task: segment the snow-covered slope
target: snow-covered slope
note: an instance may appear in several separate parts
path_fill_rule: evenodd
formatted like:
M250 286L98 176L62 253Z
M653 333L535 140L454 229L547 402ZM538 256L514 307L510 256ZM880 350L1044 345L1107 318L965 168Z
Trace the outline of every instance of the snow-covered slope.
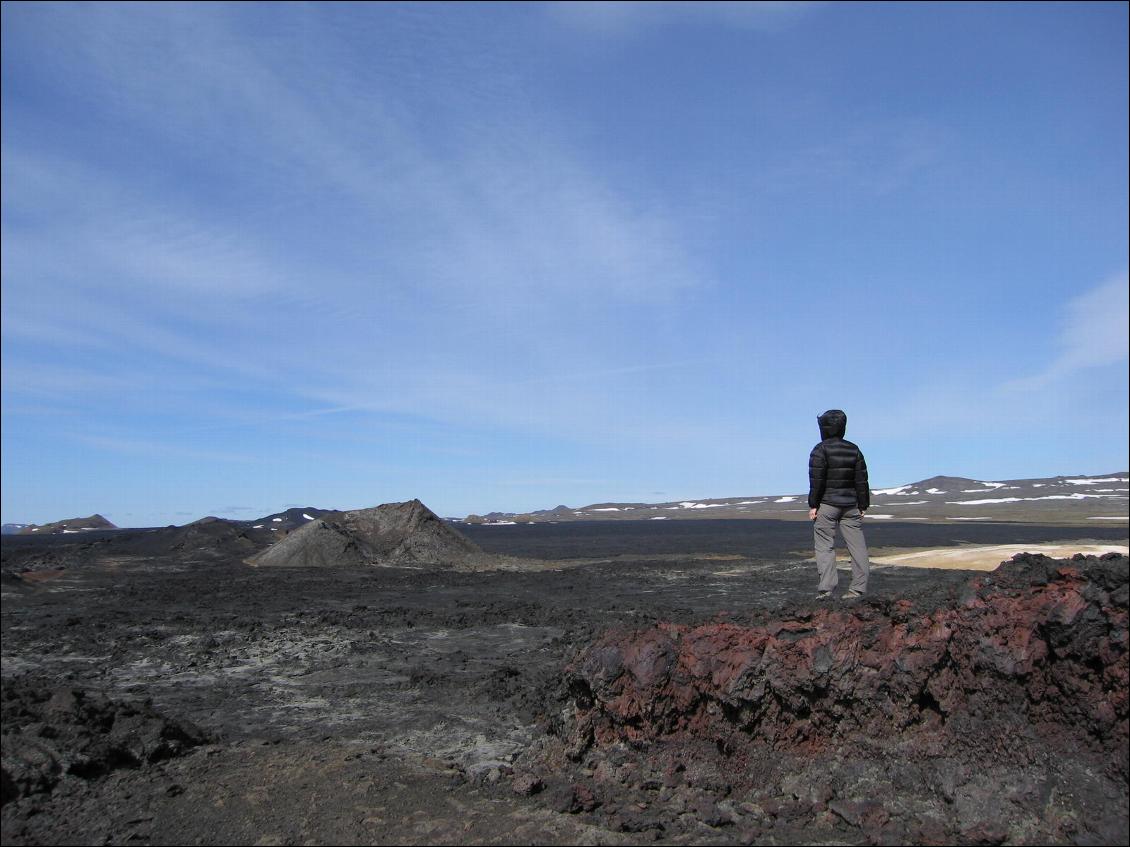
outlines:
M886 488L873 488L869 520L976 521L1018 521L1109 524L1128 521L1130 473L1124 472L1093 476L1063 476L1033 479L993 481L940 475L917 482ZM733 518L807 519L807 490L790 493L724 498L701 498L649 504L606 502L577 507L558 506L554 509L523 513L521 522L645 519L650 520ZM495 512L481 517L486 524L514 523L516 514Z

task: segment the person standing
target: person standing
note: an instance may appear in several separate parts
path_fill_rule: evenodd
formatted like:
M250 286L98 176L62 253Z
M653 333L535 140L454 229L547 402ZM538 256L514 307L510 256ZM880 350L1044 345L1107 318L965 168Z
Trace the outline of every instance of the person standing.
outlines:
M855 599L866 594L869 572L868 552L862 528L863 517L870 504L867 466L862 452L856 444L845 439L847 416L842 410L832 409L819 416L818 421L822 440L811 451L809 459L809 517L814 523L814 538L816 558L819 575L818 600L828 599L838 583L834 549L835 532L838 526L848 549L852 563L852 581L843 599Z

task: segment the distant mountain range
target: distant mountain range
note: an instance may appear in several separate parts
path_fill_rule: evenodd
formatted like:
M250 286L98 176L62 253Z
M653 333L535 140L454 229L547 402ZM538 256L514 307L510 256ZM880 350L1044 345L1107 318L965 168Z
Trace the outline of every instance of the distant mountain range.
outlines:
M1002 520L1007 521L1108 525L1130 521L1130 472L1125 471L1095 476L1062 476L1034 479L985 481L959 477L939 476L891 488L872 489L872 503L866 519L947 522ZM606 502L577 507L562 506L525 513L495 512L447 521L490 525L605 520L675 520L723 518L805 520L808 512L806 492L675 501L656 503ZM205 517L184 526L189 527L218 522L245 531L286 533L324 517L343 514L338 510L307 507L292 508L251 520L235 520ZM68 519L43 525L4 523L3 534L44 535L67 534L116 529L115 525L97 513L89 517Z
M197 527L218 523L249 528L276 531L289 531L333 512L329 510L310 507L294 508L264 516L253 520L234 520L207 516L185 525L184 528ZM3 525L3 534L42 535L68 534L100 530L111 530L119 528L101 515L97 514L87 518L77 518L58 521L43 525L10 523Z
M1002 520L1047 523L1083 523L1106 524L1129 521L1128 471L1102 475L992 481L940 476L891 488L873 489L867 520L970 521ZM645 503L597 503L576 508L565 506L525 513L496 512L465 517L463 522L496 525L530 523L605 520L675 520L716 518L807 520L807 490L797 493Z
M207 516L185 526L190 527L204 525L224 524L245 529L286 533L328 515L340 514L335 510L329 510L312 507L297 507L249 520L238 520Z

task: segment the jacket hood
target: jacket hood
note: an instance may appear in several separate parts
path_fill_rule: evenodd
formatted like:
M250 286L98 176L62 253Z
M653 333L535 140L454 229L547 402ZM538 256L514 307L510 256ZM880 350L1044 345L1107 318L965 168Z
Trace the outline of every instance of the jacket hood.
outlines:
M847 416L845 412L837 409L827 411L818 417L818 422L822 440L835 437L842 438L846 431Z

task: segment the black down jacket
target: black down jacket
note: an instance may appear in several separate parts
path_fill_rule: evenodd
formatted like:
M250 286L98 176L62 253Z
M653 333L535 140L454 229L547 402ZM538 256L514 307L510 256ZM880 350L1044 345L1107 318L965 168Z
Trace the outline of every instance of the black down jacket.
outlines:
M862 452L857 445L843 438L846 429L847 417L842 410L830 410L818 417L822 441L813 448L809 460L809 473L810 485L808 501L809 508L818 508L821 503L842 507L857 507L861 510L869 509L870 502L867 466Z

